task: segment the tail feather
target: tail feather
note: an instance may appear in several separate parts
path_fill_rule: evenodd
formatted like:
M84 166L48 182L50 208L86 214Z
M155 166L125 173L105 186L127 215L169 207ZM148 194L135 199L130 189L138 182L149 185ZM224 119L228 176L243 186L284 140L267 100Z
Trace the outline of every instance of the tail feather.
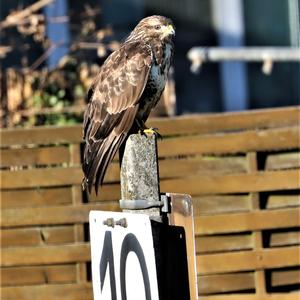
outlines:
M123 114L119 114L120 118L119 122L113 129L109 134L102 138L96 139L94 136L88 140L86 136L86 143L84 153L84 160L82 168L83 168L84 176L83 182L82 184L84 189L88 189L89 193L91 193L93 183L95 178L95 188L96 194L98 193L99 185L102 185L105 174L109 164L113 159L116 153L125 139L133 123L138 107L139 106L135 106L128 108Z
M109 148L111 141L110 142L110 137L106 138L106 139L101 141L101 143L93 144L90 155L89 159L90 160L86 162L85 176L89 193L91 193L93 182L96 174L101 164L102 160L106 153L106 152Z
M95 188L96 194L98 193L99 185L102 185L105 173L110 163L113 159L121 144L124 140L126 136L124 133L120 135L116 136L109 135L106 139L102 140L100 145L97 145L96 149L91 149L91 156L85 154L85 157L89 157L89 160L83 164L83 169L85 176L83 186L88 189L89 192L91 192L94 179L95 177ZM88 148L84 150L89 151Z
M95 188L96 194L98 193L98 189L100 185L102 185L105 173L110 163L113 159L121 144L124 140L126 136L125 133L114 138L110 146L105 153L97 170L95 184Z

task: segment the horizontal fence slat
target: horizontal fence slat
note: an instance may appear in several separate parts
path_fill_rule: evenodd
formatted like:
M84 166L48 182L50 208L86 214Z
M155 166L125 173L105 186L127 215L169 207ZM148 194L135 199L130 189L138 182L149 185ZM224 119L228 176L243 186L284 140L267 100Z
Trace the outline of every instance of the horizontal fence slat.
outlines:
M59 164L70 161L70 157L69 148L60 146L61 147L50 147L36 148L14 149L4 149L0 150L1 160L0 166L21 166L32 165L55 164Z
M231 294L221 295L207 296L203 296L199 297L199 300L299 300L299 294L297 293L276 293L272 294Z
M148 123L149 127L158 128L161 134L166 135L171 135L202 134L220 132L228 132L232 131L256 129L271 128L298 125L299 121L300 108L298 107L292 107L269 109L253 110L242 112L236 112L213 114L199 114L187 115L169 118L157 118L149 119Z
M300 168L300 152L294 152L290 153L286 153L272 154L267 155L266 161L265 164L265 169L268 170L275 170L293 168Z
M267 151L274 150L297 149L299 146L299 127L295 126L296 127L291 127L275 129L271 129L256 131L257 130L233 133L213 135L188 136L165 139L162 141L158 142L158 150L159 156L166 157L170 156L204 154L224 154L245 153L251 151Z
M224 274L210 275L206 275L198 276L198 282L199 294L202 295L216 293L234 292L237 291L250 290L255 288L254 277L254 272L243 272L245 273Z
M75 126L66 126L62 127L58 126L50 126L34 127L30 129L20 129L16 128L4 129L0 130L1 142L2 147L15 145L50 144L63 143L67 144L72 143L80 143L82 140L82 128L79 124Z
M289 231L285 232L276 232L271 234L270 239L270 245L271 247L275 247L289 245L296 245L300 244L300 231L293 231L287 232ZM300 220L299 221L299 226L300 224ZM300 218L300 214L299 217Z
M41 265L62 264L80 262L86 262L90 261L90 247L89 243L77 243L75 244L58 245L50 246L22 247L3 248L1 254L2 258L1 265L3 267L20 266Z
M109 202L101 203L79 206L59 206L28 208L18 209L18 213L13 209L9 209L3 210L2 217L3 221L1 226L7 227L11 226L34 225L60 224L86 221L86 216L80 218L79 215L71 217L71 215L79 210L85 211L91 209L99 209L106 210L119 211L120 210L118 202L115 201L110 203ZM239 214L231 214L224 217L237 219L238 223L240 220ZM281 216L281 211L266 211L266 214L272 214ZM282 225L286 227L292 226L290 224L295 224L293 217L286 226ZM245 228L239 226L237 230L245 230ZM52 212L53 216L48 216L48 212ZM287 212L284 209L282 213L284 216ZM246 215L242 213L241 218L243 219ZM204 216L209 218L207 222L209 222L210 216ZM197 222L199 222L198 217L196 217ZM42 217L38 218L36 217L37 215ZM222 216L218 216L223 220ZM19 220L14 216L18 216ZM223 230L227 230L225 226ZM264 219L264 212L262 217ZM287 216L294 216L293 214ZM206 229L202 229L201 233L203 233L202 231ZM290 210L294 212L294 209ZM59 215L59 218L55 217ZM236 228L234 224L233 228ZM205 231L204 234L208 234Z
M295 246L289 247L249 251L245 251L229 253L197 255L197 269L199 275L244 271L296 266L299 264L299 253L300 247ZM19 266L42 265L53 264L59 264L77 262L85 262L90 261L90 251L89 244L86 243L54 246L6 248L2 250L2 267ZM284 261L281 257L285 257Z
M273 268L296 266L299 264L299 255L300 247L296 246L287 247L267 249L251 251L246 251L227 253L200 255L196 256L198 274L200 275L232 272L255 270L261 270Z
M72 202L71 187L55 187L51 188L43 187L34 187L31 189L24 189L24 188L13 190L1 190L1 197L2 202L1 204L3 209L8 208L33 207L34 206L49 206L61 204L68 204ZM100 192L96 196L93 188L91 195L89 195L89 201L93 202L98 201L114 201L120 199L120 183L116 184L112 184L104 185L100 188Z
M216 293L234 292L239 291L255 289L254 276L254 272L242 272L238 273L228 273L222 274L202 275L198 276L198 282L199 294L202 295ZM271 272L271 285L275 287L277 286L290 285L300 284L300 270L276 270Z
M57 186L75 184L80 184L83 177L83 173L80 166L74 167L67 167L46 168L30 169L11 171L1 171L0 175L2 179L1 188L5 189L20 188L28 188L37 186L41 187L50 186ZM239 158L196 158L198 159L166 160L160 161L160 175L161 179L168 178L184 177L193 174L216 174L214 173L224 174L232 172L246 172L244 160ZM120 181L120 168L118 163L114 163L109 166L104 182L107 183L112 183ZM68 172L73 176L66 176ZM217 170L221 170L218 173Z
M286 190L298 189L300 187L299 174L299 170L285 170L283 171L263 171L247 174L242 173L238 174L219 175L209 176L196 175L180 179L176 179L162 180L160 185L162 191L191 194L192 196L199 195L217 194L236 193L259 192L267 191Z
M244 157L205 157L201 156L201 157L188 158L174 159L167 158L159 161L159 174L161 180L168 178L182 178L198 174L207 175L218 174L241 173L246 172L246 165ZM117 170L114 170L115 174L113 177L112 170L108 170L107 182L111 181L115 181L119 180L119 166L117 166Z
M300 209L288 208L290 209L270 210L260 210L243 213L227 214L211 216L201 216L195 217L194 221L195 229L195 234L198 235L222 233L262 230L279 228L298 227L299 225Z
M232 131L265 128L272 128L298 125L300 107L286 107L288 108L273 109L255 110L244 112L200 115L198 114L187 116L180 116L172 118L154 118L149 120L147 125L151 127L159 128L162 135L172 135L197 134ZM82 125L75 126L53 127L37 127L29 129L1 129L0 134L2 142L2 146L36 144L71 143L80 143L82 140Z
M29 285L59 283L65 283L76 282L76 264L70 265L44 266L15 267L2 268L0 269L1 275L1 286L12 286Z
M248 194L246 195L219 195L199 196L195 196L192 198L193 204L193 210L194 216L203 215L219 214L221 213L238 212L247 211L251 210L251 202Z
M251 234L246 234L242 235L228 235L222 236L224 235L218 236L199 236L195 238L196 246L196 253L203 253L216 252L233 251L251 249L253 248L253 240Z
M199 216L195 217L195 230L196 234L209 234L229 232L237 232L241 231L278 228L282 228L298 226L299 209L282 209L280 210L268 210L255 212L230 214L210 216ZM2 217L0 223L2 227L26 226L56 224L66 224L87 222L87 213L92 209L105 210L110 210L119 211L119 206L117 202L106 203L78 205L57 206L21 208L16 211L15 209L8 209L2 210Z
M31 208L21 208L17 210L13 209L8 209L2 210L2 218L0 219L0 223L1 227L5 228L10 227L27 226L42 225L49 225L70 224L88 222L88 215L90 210L108 210L117 209L118 207L116 203L106 204L101 203L97 204L90 204L58 206L39 207Z
M46 188L36 187L32 189L1 190L2 205L2 209L10 208L14 208L40 206L48 206L55 205L72 203L71 187L64 188L58 187L60 188Z
M5 287L0 289L3 299L8 300L33 300L52 300L56 299L73 300L89 300L93 299L92 287L90 283L76 283L72 284L52 284L32 286L12 287Z
M180 159L169 159L169 158L159 161L159 171L160 179L169 178L178 178L185 177L197 174L207 175L218 174L237 173L241 173L246 172L246 162L244 157L205 157L201 156L201 157L190 158Z
M13 287L5 287L1 289L1 294L5 300L33 300L31 299L39 300L43 300L45 299L50 300L54 299L77 300L91 300L93 296L92 293L92 287L90 283L78 283L76 284L54 284L33 286ZM258 295L252 294L230 294L224 295L202 296L199 297L199 300L269 300L298 300L299 293L291 293L281 294L283 293L269 294Z
M278 286L300 284L300 269L296 269L298 270L275 270L271 272L271 282L272 286Z
M285 207L291 207L300 206L300 196L298 192L297 191L298 194L283 195L281 194L278 195L270 194L267 198L266 208L271 209L273 209Z
M31 246L49 244L47 245L57 244L70 243L75 242L75 233L74 228L71 224L70 226L56 226L50 227L28 228L1 229L0 233L1 239L1 246L4 247Z
M2 248L7 247L25 246L38 245L42 243L42 240L40 232L38 229L11 229L3 230L3 228L0 232L1 242L1 246Z
M98 195L95 194L95 190L93 188L90 195L88 195L89 202L97 202L112 201L119 200L121 196L121 190L120 183L116 183L118 184L108 184L104 185L101 187L99 189Z
M55 168L44 168L32 169L16 171L0 171L1 180L2 178L0 188L5 189L28 188L37 187L73 185L80 184L82 180L83 176L82 171L80 167L69 167L65 168L61 167Z

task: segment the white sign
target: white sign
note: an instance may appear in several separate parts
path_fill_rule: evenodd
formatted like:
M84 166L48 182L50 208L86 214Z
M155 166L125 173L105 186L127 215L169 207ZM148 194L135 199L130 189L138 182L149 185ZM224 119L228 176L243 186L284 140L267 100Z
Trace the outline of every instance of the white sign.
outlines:
M94 300L130 300L134 299L145 300L159 300L158 293L156 270L152 234L150 221L148 215L124 213L95 211L91 211L89 216L91 245L92 269L92 278L93 284Z

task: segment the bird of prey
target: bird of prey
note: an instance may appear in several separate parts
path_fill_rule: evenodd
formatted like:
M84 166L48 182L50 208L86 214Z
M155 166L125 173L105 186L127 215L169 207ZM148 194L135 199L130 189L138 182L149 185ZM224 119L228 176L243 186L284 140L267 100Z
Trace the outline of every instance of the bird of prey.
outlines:
M148 132L145 123L151 110L158 102L164 89L173 55L173 38L175 34L174 26L171 20L163 16L154 15L141 20L118 50L110 54L101 67L99 72L89 90L88 95L89 102L85 111L83 127L85 144L83 163L83 170L84 174L83 187L91 191L93 183L95 181L95 191L98 192L98 188L102 183L107 167L128 135L134 128L141 132Z

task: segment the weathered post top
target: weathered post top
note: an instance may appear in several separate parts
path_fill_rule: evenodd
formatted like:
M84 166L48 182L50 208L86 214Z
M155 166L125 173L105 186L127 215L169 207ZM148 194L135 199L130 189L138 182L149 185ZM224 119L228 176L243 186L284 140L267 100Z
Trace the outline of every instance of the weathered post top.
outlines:
M159 176L159 171L157 157L157 144L155 135L148 135L134 134L129 136L126 144L121 166L121 199L120 203L122 209L122 201L127 203L126 208L122 211L128 211L128 210L140 213L145 213L155 220L160 220L160 199ZM128 201L129 199L132 203Z

